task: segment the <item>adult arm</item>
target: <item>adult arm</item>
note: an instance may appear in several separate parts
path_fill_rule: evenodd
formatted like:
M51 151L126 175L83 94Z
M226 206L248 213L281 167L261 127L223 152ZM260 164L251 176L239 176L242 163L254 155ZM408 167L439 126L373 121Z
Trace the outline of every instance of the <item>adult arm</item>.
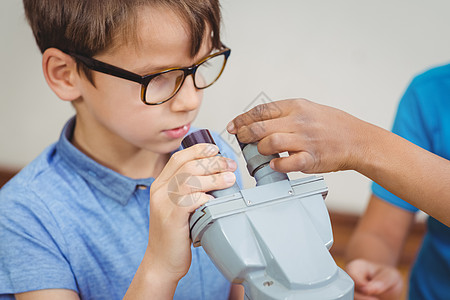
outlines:
M306 173L320 173L344 170L354 170L368 177L399 197L432 216L448 226L450 225L450 202L444 200L450 198L450 162L386 130L357 118L340 110L301 99L293 99L274 102L260 105L237 117L228 125L228 132L237 135L240 141L246 143L259 141L258 148L261 153L266 155L288 151L290 156L272 160L271 167L280 172L300 171Z
M403 279L400 273L396 268L400 255L414 219L414 213L405 210L392 205L372 194L367 208L351 237L350 241L347 246L346 259L348 263L346 267L346 271L353 279L355 283L355 299L386 299L400 299L404 285Z
M228 299L231 300L243 300L245 292L243 286L239 284L232 284L229 297Z

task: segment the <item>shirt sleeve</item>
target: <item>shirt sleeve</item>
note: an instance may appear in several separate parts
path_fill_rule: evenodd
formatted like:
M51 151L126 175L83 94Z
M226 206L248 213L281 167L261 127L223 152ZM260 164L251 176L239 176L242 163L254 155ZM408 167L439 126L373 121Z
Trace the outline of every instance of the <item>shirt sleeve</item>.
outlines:
M52 288L77 290L76 283L69 263L61 250L63 246L61 240L61 234L48 209L33 192L26 190L26 186L19 180L11 180L0 192L0 299L6 299L16 293Z
M425 102L426 101L421 102L416 90L415 81L413 80L400 101L393 127L392 132L429 151L432 151L432 145L429 130L429 125L427 122L427 116L432 115L430 111L432 104ZM400 198L391 193L376 183L372 183L372 192L378 197L388 202L406 210L417 213L418 209Z

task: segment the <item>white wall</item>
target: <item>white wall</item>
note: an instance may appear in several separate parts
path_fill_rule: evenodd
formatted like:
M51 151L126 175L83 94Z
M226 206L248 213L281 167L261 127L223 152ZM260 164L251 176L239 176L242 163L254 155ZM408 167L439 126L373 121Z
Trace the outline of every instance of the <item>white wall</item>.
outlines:
M302 97L343 109L363 119L389 129L400 97L413 75L430 67L450 60L450 20L448 16L450 2L445 0L384 0L374 1L352 0L312 0L294 1L222 0L224 23L223 40L233 51L225 73L219 82L206 92L203 111L216 111L216 115L202 113L195 124L221 132L229 120L254 102L266 101L265 95L272 100L297 97ZM0 102L0 166L21 167L30 161L51 142L56 140L65 121L73 112L69 104L61 102L54 96L46 85L40 70L40 55L23 15L21 0L1 0L0 5L1 66L0 81L2 94ZM369 181L358 174L350 171L324 175L330 190L326 203L330 209L358 213L363 210L369 193Z

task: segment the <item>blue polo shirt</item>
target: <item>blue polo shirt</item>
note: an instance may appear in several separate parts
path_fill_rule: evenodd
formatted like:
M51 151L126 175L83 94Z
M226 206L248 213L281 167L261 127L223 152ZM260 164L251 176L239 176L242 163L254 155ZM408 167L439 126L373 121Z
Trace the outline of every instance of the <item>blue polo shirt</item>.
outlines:
M448 160L450 159L450 65L445 65L428 71L416 77L409 86L400 102L392 131L419 146ZM428 228L422 246L411 273L409 299L450 299L450 231L448 227L430 216L428 222ZM374 183L372 187L373 193L380 198L399 207L412 212L417 212L416 208ZM450 201L450 199L440 199L444 201ZM429 169L430 173L434 171Z
M71 119L64 128L59 141L47 149L0 190L0 299L15 299L11 294L42 289L68 289L76 291L82 299L122 299L126 292L144 255L148 242L149 214L149 191L154 178L136 180L121 175L97 163L82 153L70 143L75 119ZM228 299L230 284L215 267L201 247L192 249L192 263L186 276L179 282L174 299ZM232 150L218 135L213 134L219 148L231 158L236 159Z

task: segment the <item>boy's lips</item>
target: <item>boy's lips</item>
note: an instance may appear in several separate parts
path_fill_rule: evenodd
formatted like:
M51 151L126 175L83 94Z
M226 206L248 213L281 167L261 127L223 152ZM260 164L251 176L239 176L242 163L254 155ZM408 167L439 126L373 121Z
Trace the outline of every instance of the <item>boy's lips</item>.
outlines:
M187 124L180 127L175 128L163 131L167 136L171 138L176 139L180 138L187 134L190 128L190 124Z

